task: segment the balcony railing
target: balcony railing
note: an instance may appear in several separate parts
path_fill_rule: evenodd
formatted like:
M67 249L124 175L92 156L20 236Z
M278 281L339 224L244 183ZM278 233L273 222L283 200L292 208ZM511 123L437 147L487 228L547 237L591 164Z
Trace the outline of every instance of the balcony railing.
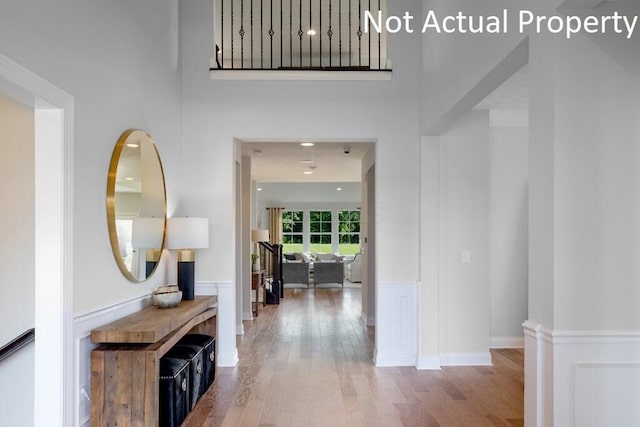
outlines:
M379 9L384 14L384 0L215 0L216 48L215 66L210 70L312 70L335 71L391 71L386 54L386 33L365 33L363 19L366 10L376 14Z

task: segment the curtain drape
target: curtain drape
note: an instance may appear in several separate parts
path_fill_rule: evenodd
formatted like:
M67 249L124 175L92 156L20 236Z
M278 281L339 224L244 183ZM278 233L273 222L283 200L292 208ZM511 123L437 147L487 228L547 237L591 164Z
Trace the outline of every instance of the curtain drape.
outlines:
M269 227L270 243L275 244L282 244L282 212L283 208L277 207L270 207L267 208L269 215Z

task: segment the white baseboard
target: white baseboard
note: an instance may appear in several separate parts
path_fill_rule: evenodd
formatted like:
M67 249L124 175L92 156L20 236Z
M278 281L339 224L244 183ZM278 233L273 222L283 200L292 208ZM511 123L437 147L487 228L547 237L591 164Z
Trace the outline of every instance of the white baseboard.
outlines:
M490 349L520 349L524 348L524 337L490 337Z
M441 363L440 356L422 356L417 359L416 368L419 370L441 370Z
M244 335L244 327L243 323L240 323L236 325L236 335L240 336Z
M403 353L383 354L385 355L380 354L376 351L374 351L374 357L373 362L376 367L387 367L410 366L415 366L416 362L416 355L412 353Z
M239 360L238 353L237 349L231 353L221 353L216 355L217 363L218 367L235 367Z
M492 366L491 352L470 352L468 353L444 353L440 354L440 360L441 366Z

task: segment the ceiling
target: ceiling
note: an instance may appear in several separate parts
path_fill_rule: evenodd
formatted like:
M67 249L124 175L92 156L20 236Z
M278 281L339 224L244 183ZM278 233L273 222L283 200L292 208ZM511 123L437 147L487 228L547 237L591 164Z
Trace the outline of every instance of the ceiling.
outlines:
M260 182L361 182L362 160L374 146L374 142L368 142L348 140L333 141L314 141L313 147L304 147L300 145L302 141L242 141L242 155L251 158L251 168L252 180ZM301 163L306 160L310 163ZM312 172L307 175L303 172Z
M296 183L329 182L360 182L362 173L362 160L374 147L374 143L356 140L313 141L315 146L309 147L300 146L302 140L280 141L252 140L242 140L242 155L252 159L251 168L252 180L259 182L287 182ZM528 126L529 86L529 67L525 66L478 104L474 109L490 110L490 126L497 127ZM311 163L302 163L303 160L314 161ZM304 175L304 171L313 173Z
M490 125L493 127L527 127L529 123L529 77L528 66L524 66L484 99L473 108L477 110L490 110Z

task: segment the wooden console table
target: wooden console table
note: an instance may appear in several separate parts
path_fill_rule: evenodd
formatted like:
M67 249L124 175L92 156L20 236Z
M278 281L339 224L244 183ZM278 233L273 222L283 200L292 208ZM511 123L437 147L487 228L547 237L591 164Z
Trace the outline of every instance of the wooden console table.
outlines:
M92 342L102 344L91 352L91 399L90 422L91 427L106 426L158 426L159 402L159 359L185 335L190 332L215 335L215 318L217 311L217 296L197 297L190 301L181 301L177 307L163 309L151 306L100 328L94 329L91 333Z
M265 271L260 269L259 271L252 271L252 290L255 289L255 308L252 313L258 318L259 306L259 301L260 289L263 288L263 307L265 304L264 300L265 296L264 292L265 278L264 279Z

